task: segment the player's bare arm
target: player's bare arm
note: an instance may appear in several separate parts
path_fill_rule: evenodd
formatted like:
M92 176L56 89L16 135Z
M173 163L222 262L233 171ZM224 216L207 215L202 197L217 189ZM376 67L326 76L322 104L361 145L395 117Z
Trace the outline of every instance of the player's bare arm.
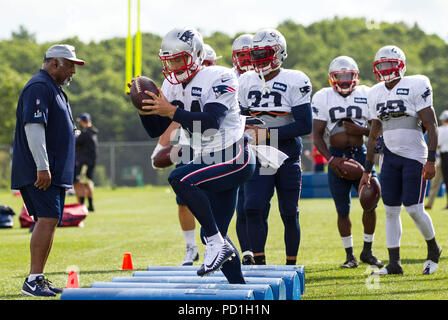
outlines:
M337 163L345 159L338 157L333 157L328 149L328 147L323 137L326 127L327 123L326 121L314 119L313 122L313 133L314 144L319 152L327 159L329 167L339 176L342 177L343 175Z
M428 180L432 179L435 175L435 155L438 143L438 130L437 123L433 107L428 107L418 112L419 117L421 120L423 125L426 129L428 133L427 134L428 156L427 161L423 168L423 175L424 179Z
M360 192L361 188L364 184L370 185L371 171L374 165L374 160L375 156L374 149L376 145L376 141L382 132L382 125L380 120L373 119L371 125L370 132L367 145L367 152L365 166L365 171L361 179L358 189L358 193Z
M346 129L346 133L349 135L360 136L369 136L370 131L369 128L366 128L358 125L352 122L344 121L343 122L344 128Z
M314 143L317 149L327 160L328 161L331 157L332 156L325 141L323 137L326 128L327 122L322 120L318 120L314 119L313 122L313 126L312 131Z

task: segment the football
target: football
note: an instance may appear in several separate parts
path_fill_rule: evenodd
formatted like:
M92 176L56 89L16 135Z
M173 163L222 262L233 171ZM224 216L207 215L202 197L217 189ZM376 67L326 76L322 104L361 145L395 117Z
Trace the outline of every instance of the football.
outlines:
M361 178L363 174L364 170L364 168L360 163L353 159L347 159L345 160L340 162L339 167L343 173L343 178L349 180L357 180Z
M153 99L149 95L145 94L145 91L149 91L159 96L159 92L157 86L153 80L147 77L143 76L138 76L132 83L130 89L130 96L132 103L137 109L141 110L143 105L141 100L149 99Z
M165 168L179 162L180 158L182 155L182 150L179 146L175 146L169 145L160 150L155 156L153 160L153 163L156 168Z
M381 189L380 185L378 181L374 176L370 180L370 186L364 185L361 188L359 196L359 200L362 207L365 211L369 211L375 208L380 198L381 194Z
M155 156L153 160L154 166L157 168L165 168L170 166L174 163L171 159L171 151L173 147L172 145L168 145L168 146L162 148Z

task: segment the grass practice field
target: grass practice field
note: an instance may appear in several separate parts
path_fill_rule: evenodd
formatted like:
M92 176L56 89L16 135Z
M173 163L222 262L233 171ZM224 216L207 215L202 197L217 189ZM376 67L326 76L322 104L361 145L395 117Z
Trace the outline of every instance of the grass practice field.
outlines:
M132 276L132 271L121 271L122 260L124 252L131 252L135 270L146 270L147 265L179 265L184 255L184 242L178 220L174 194L169 187L148 187L140 188L96 189L95 194L95 211L84 220L84 227L63 227L57 229L54 244L44 273L56 286L65 287L68 271L77 269L80 287L89 287L94 281L108 281L117 276ZM306 266L306 292L302 300L379 300L435 300L448 299L448 210L444 210L445 200L438 198L433 209L429 211L435 227L437 239L444 249L439 265L439 269L434 275L424 276L420 273L426 257L426 243L403 208L402 215L403 233L401 241L401 255L404 276L369 277L371 268L363 263L356 269L347 270L338 268L345 261L345 254L336 226L336 215L332 199L304 199L300 201L300 222L302 235L297 264ZM20 294L22 284L29 271L29 241L31 235L28 230L20 228L18 217L22 204L22 197L14 197L10 191L4 189L0 194L0 203L11 206L16 212L13 229L0 229L0 300L34 299ZM279 214L275 195L269 219L269 234L266 248L267 264L284 264L285 260L282 223ZM388 260L385 237L384 208L381 202L377 211L377 229L373 248L376 256L384 262ZM361 209L357 197L352 204L352 231L354 239L354 251L358 259L362 246L362 236ZM233 218L229 233L231 238L239 247ZM202 260L204 248L199 239L199 224L196 235L201 257L198 266ZM75 196L67 196L66 204L76 202Z

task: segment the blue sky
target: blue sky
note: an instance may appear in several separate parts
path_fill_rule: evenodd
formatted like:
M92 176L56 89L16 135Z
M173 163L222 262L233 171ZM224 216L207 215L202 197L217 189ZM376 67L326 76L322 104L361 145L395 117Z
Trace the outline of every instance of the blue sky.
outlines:
M378 0L374 1L360 0L315 0L311 1L277 0L225 0L221 1L205 0L152 0L141 0L141 31L165 35L171 28L188 25L198 28L205 36L215 31L221 31L233 36L236 32L253 32L264 27L274 27L279 23L287 19L306 25L327 18L338 17L365 17L370 20L392 22L403 21L411 25L417 22L426 33L435 33L448 42L448 0L402 1ZM82 41L97 41L114 37L124 37L127 33L127 12L128 0L0 0L0 40L9 39L12 31L17 30L21 23L31 32L36 34L37 42L54 41L77 35ZM132 0L136 4L138 0Z

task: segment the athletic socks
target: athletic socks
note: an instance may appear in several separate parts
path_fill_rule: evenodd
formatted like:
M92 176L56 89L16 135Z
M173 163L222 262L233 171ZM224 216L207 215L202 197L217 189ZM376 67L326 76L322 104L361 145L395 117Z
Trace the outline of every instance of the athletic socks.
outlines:
M399 248L394 248L388 249L389 253L389 264L394 264L392 263L400 264L400 248L398 247Z
M365 234L365 232L363 236L364 244L363 251L369 251L369 253L372 249L372 245L374 237L374 234Z
M187 231L182 230L182 233L184 237L185 242L187 247L191 247L196 246L195 235L195 229L191 229L193 230L185 230Z
M346 252L347 257L349 257L353 256L353 239L352 235L345 237L341 237L342 243L344 248Z
M84 204L85 200L85 198L84 197L80 197L79 199L79 203L82 204Z
M27 277L28 282L34 281L38 276L43 276L43 274L29 274L28 279Z

